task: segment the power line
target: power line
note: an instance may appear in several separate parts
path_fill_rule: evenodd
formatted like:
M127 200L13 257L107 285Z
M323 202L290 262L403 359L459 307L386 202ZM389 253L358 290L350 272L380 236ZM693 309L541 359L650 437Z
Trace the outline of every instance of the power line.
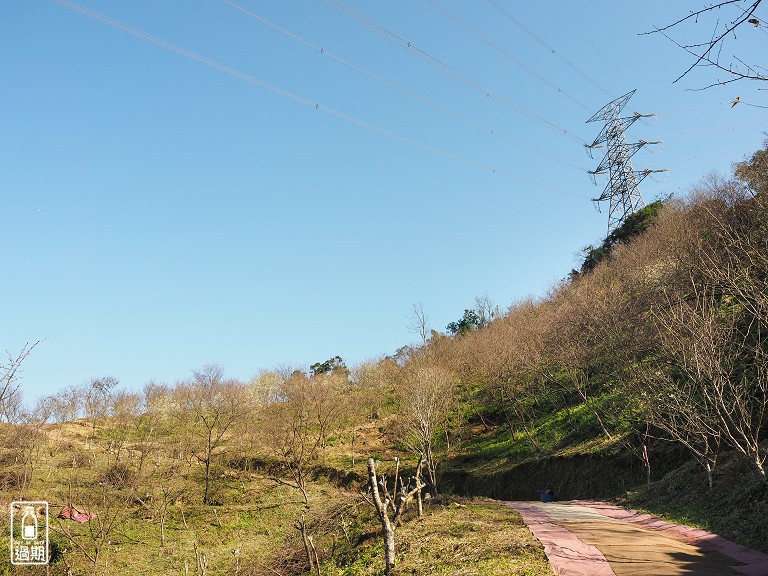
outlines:
M383 77L354 63L295 33L286 29L262 16L255 13L231 0L221 0L221 1L251 18L287 36L311 49L384 85L460 122L478 129L489 135L494 136L511 143L530 152L578 170L582 171L587 169L556 157L532 147L499 130L489 127L448 108L405 87Z
M508 60L524 70L542 82L586 111L591 110L588 106L552 82L546 77L530 67L520 60L507 50L495 42L461 18L443 6L436 0L424 0L456 23L494 49Z
M723 102L713 102L715 103L704 104L699 106L693 107L688 107L680 108L672 110L665 110L655 113L656 116L659 117L675 115L685 113L697 113L703 110L705 110L724 106L727 103Z
M543 183L526 180L482 163L471 160L437 147L414 140L345 113L303 97L208 58L159 38L69 0L53 0L58 4L150 43L182 56L203 65L229 75L300 104L310 107L347 122L451 160L494 174L498 174L512 180L559 193L563 192Z
M688 155L670 160L667 158L666 163L674 170L693 167L701 165L707 165L711 167L714 162L721 161L725 158L733 157L735 155L743 152L743 147L732 147L725 149L721 149L705 157L701 154Z
M608 96L612 96L612 93L605 88L588 74L565 57L542 39L511 13L496 2L496 0L487 0L488 3L504 16L511 21L545 49L550 52L562 62L590 83L596 88Z
M708 126L699 130L689 131L671 131L670 136L666 137L662 135L664 142L674 142L686 140L693 138L698 138L706 133L716 132L720 134L729 131L735 132L735 128L748 125L754 125L754 119L748 119L740 122L731 122L722 124L715 126Z
M486 0L489 4L524 32L546 50L552 54L564 64L571 69L601 92L608 96L613 96L613 94L590 75L564 56L534 32L520 20L502 6L495 0ZM603 55L598 52L601 57L607 61ZM596 48L592 48L597 52Z
M563 128L496 91L479 81L458 70L449 64L422 49L356 10L341 0L321 0L332 8L351 18L391 42L405 49L438 70L524 117L536 122L561 134L579 144L586 145L585 141L567 129Z

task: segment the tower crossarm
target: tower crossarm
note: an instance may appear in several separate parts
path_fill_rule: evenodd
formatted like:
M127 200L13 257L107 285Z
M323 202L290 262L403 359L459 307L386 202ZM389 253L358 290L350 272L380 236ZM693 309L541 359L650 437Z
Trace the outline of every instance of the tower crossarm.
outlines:
M640 149L647 145L660 144L660 141L649 141L641 140L636 143L626 144L626 158L631 158ZM614 159L609 152L603 158L597 168L593 171L588 171L589 174L597 175L598 174L603 174L607 172Z
M587 145L588 148L593 148L598 147L612 138L614 134L623 133L634 123L641 118L653 116L650 114L644 114L636 113L631 116L606 121L606 124L591 145Z
M646 141L642 139L636 143L632 143L627 145L632 155L633 155L640 149L647 145L654 145L661 144L661 141Z
M659 173L666 172L668 169L645 169L639 170L634 172L638 184L644 180L648 175L655 173Z
M592 198L591 201L596 202L602 202L610 199L611 197L611 187L609 183L604 189L599 197L595 198Z
M618 115L636 91L636 89L608 103L590 118L587 123L600 120L603 121Z

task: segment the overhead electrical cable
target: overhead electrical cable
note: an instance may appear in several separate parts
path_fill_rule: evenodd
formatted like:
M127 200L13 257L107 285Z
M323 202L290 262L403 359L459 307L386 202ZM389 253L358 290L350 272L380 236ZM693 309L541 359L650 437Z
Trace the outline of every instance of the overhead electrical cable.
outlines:
M203 65L229 75L256 86L360 127L457 162L519 182L558 193L564 192L546 184L523 179L504 171L500 171L490 166L463 157L457 154L414 140L345 113L306 98L252 76L142 31L70 0L52 0L63 6L86 16Z
M486 0L489 4L523 31L544 48L550 52L570 68L607 96L613 96L613 94L588 74L561 54L531 30L510 12L504 8L495 0Z
M585 168L563 160L552 155L532 147L499 130L489 127L450 109L428 98L422 96L405 87L380 76L346 59L303 37L280 26L242 6L231 0L221 0L221 1L242 13L324 55L343 65L363 74L380 83L463 123L478 129L488 134L502 139L535 154L565 165L580 171L587 170Z
M514 55L491 39L464 20L446 8L435 0L424 0L466 30L494 49L508 60L539 80L555 91L560 94L586 111L590 111L593 109L552 82L546 77L520 60Z
M744 146L724 148L713 152L705 157L701 154L688 155L672 159L673 160L666 159L672 169L687 168L692 166L696 166L700 164L707 164L711 166L713 162L721 161L725 158L731 158L743 152Z
M654 113L659 118L667 116L692 113L698 113L701 111L724 106L727 102L716 102L693 107L688 107L671 110L665 110Z
M495 0L487 0L494 8L511 21L522 30L543 47L559 59L567 66L607 96L613 97L617 95L606 88L586 72L573 63L542 39L517 18L512 13L505 9ZM590 41L590 39L584 36L577 29L573 31L581 37L582 42L589 47L609 66L614 70L616 78L624 79L626 87L634 83Z
M677 132L671 131L669 136L662 136L664 142L671 142L687 140L694 138L698 138L702 135L707 133L716 132L722 135L730 130L730 131L734 132L737 127L750 125L754 125L754 119L749 119L739 122L726 123L714 126L708 126L698 130Z
M586 145L588 143L570 131L557 125L538 114L515 102L506 96L492 89L483 83L469 76L428 52L417 47L411 42L396 34L353 8L341 0L321 0L332 8L344 14L393 43L405 49L443 73L471 88L481 93L488 98L532 121L536 122L582 145Z
M664 196L657 196L657 198L669 195L671 190L677 187L676 189L681 192L681 196L685 194L685 191L682 185L694 182L699 178L693 177L685 179L665 182L655 186L650 186L643 189L646 193L662 191ZM690 185L685 188L690 189Z
M490 5L524 32L546 50L552 54L568 67L607 96L613 97L616 96L586 72L579 67L564 56L534 32L513 14L502 6L495 0L486 0ZM598 52L601 57L607 61L605 57ZM641 122L646 122L642 118ZM592 47L596 52L596 48Z

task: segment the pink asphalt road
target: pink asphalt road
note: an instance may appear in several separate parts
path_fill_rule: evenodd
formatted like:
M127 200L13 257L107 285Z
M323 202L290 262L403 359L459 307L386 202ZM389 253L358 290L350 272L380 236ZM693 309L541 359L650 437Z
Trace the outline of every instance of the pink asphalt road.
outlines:
M541 541L555 573L561 576L739 576L768 576L768 555L737 544L703 530L669 523L649 515L624 509L599 501L567 501L552 503L528 502L503 502L519 512L532 533Z

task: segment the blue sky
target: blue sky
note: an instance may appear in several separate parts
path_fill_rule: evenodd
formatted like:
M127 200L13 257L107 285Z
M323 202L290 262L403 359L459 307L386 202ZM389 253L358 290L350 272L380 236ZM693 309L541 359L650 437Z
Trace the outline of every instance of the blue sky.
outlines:
M658 115L633 126L629 138L664 141L663 147L637 152L634 167L670 169L640 186L646 200L687 190L709 171L723 172L762 145L768 114L766 93L745 82L693 92L718 78L713 69L696 70L675 85L671 83L690 63L689 57L662 37L637 35L685 15L684 8L666 0L526 3L494 0L550 48L546 48L485 0L347 0L347 4L396 37L394 42L344 13L335 0L194 0L81 0L80 4L27 0L0 3L0 65L3 71L0 113L0 233L5 261L0 289L0 348L16 354L27 342L45 339L24 364L23 386L29 398L108 374L137 390L150 379L174 383L208 362L221 363L229 375L243 379L280 364L303 366L340 354L351 364L385 354L416 339L408 329L411 304L422 301L432 327L442 330L483 292L504 308L522 297L542 295L576 265L578 250L606 235L607 207L599 214L589 199L600 194L585 172L598 164L583 151L601 127L584 121L611 99L637 88L627 110ZM758 62L768 40L764 27L742 29L727 49ZM709 36L708 22L680 30L683 41ZM79 5L133 28L134 34L83 14Z

